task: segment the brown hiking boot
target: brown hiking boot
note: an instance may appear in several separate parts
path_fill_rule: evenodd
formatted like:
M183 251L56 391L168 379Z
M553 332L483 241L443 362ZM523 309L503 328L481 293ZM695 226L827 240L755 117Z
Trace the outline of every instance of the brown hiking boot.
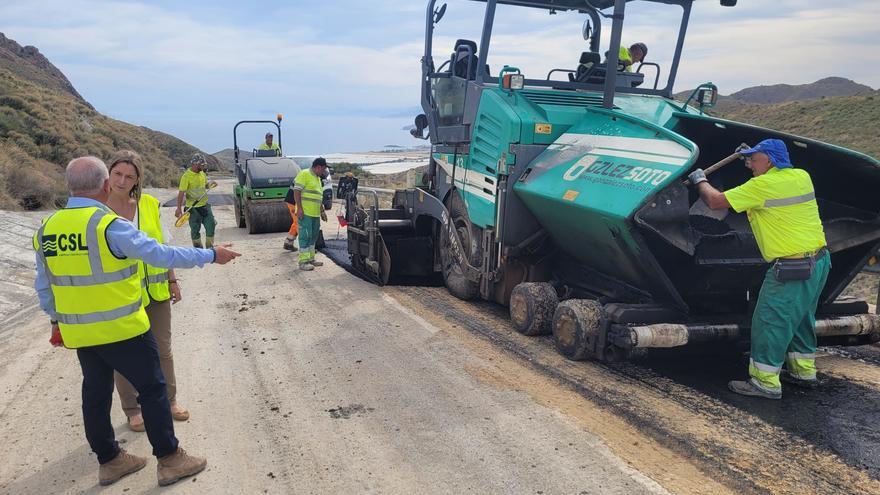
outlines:
M145 467L147 459L129 454L121 448L118 455L110 461L99 466L99 485L106 486L114 483L126 475L136 472Z
M204 458L188 455L182 448L178 448L176 452L158 459L157 473L158 477L158 484L161 486L166 486L174 483L183 478L194 475L204 470L208 461Z

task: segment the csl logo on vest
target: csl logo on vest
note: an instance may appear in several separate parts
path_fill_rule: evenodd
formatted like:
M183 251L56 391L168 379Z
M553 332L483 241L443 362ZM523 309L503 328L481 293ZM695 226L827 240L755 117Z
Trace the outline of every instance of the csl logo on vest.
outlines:
M74 233L70 234L51 234L42 236L42 250L45 257L57 256L59 251L63 253L67 253L77 251L88 251L87 245L84 241L82 233Z

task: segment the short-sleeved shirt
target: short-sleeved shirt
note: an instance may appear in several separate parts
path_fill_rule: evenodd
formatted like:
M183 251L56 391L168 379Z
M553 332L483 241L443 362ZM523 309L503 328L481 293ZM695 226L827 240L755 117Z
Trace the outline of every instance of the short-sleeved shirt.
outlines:
M190 207L194 206L199 207L206 205L208 201L207 195L196 203L194 202L206 192L207 177L204 171L197 173L188 168L180 180L179 187L179 191L186 191L186 206Z
M768 261L782 257L794 256L812 252L826 245L825 235L819 214L813 185L809 174L804 170L792 168L780 169L773 167L765 173L748 181L740 186L723 193L733 209L738 212L747 212L748 218L763 258Z
M299 206L302 208L304 215L312 217L319 217L321 212L321 204L323 197L323 188L321 178L312 172L310 167L299 172L294 181L294 190L301 190L301 203Z
M625 70L627 72L632 72L633 70L632 63L633 65L632 57L629 49L625 46L621 45L618 56L619 62L621 64L625 62L627 63Z
M261 150L275 150L276 154L280 156L281 151L279 146L277 142L273 142L271 146L268 145L264 142L256 149Z

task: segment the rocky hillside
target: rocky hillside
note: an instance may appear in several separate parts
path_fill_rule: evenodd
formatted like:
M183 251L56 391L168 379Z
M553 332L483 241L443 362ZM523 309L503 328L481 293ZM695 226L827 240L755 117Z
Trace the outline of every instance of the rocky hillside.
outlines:
M71 158L88 154L107 159L116 149L127 148L140 152L144 159L146 185L157 187L172 186L181 172L181 168L198 149L170 135L109 118L96 111L75 89L60 70L53 65L33 46L24 47L0 34L0 209L41 209L62 205L67 198L62 169ZM217 169L219 161L205 153L211 165Z
M764 105L742 103L735 100L727 100L709 113L728 119L753 124L819 140L865 153L880 160L880 90L854 96L841 96Z
M840 77L830 77L805 85L778 85L750 87L727 96L720 96L717 105L708 112L719 117L752 124L815 139L859 151L880 159L880 128L877 124L880 119L880 92L869 87ZM676 99L685 100L692 91L685 91L675 95Z
M63 73L55 66L33 46L22 46L0 33L0 66L12 72L12 74L20 78L34 83L45 88L69 94L87 106L92 108L77 91Z
M232 170L234 166L234 150L231 148L227 148L212 154L219 162L221 169L228 170ZM240 160L244 160L252 156L252 152L239 148Z

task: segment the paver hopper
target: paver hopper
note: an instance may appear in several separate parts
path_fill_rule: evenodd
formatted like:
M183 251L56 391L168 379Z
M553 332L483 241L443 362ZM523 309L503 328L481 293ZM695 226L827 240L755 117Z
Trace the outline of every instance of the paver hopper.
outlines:
M656 0L681 7L682 15L676 47L664 87L659 87L662 67L652 63L653 87L645 87L644 63L633 72L616 71L626 1L622 0L488 0L479 52L474 42L459 39L448 62L435 70L431 52L433 30L446 8L428 2L426 47L423 61L422 115L418 116L413 134L421 138L427 129L432 143L432 158L423 188L396 192L391 209L349 204L349 249L354 264L382 284L404 276L442 272L448 290L460 298L481 298L509 305L514 326L523 334L553 333L558 349L569 358L619 359L629 356L634 349L748 339L751 312L767 265L760 255L745 214L713 214L682 181L693 168L705 168L731 154L738 145L775 137L785 141L794 163L811 174L833 264L820 304L817 332L824 342L856 344L880 340L880 316L868 314L865 301L842 302L838 297L880 246L880 162L871 157L822 142L705 115L703 111L717 99L717 88L709 82L697 88L685 104L672 99L672 92L692 0ZM502 4L551 10L577 10L589 16L583 33L591 45L575 69L553 69L546 77L530 78L507 65L493 78L486 63L495 9ZM744 183L751 173L736 162L710 175L710 181L722 191ZM602 10L613 9L608 61L599 63L598 45Z

